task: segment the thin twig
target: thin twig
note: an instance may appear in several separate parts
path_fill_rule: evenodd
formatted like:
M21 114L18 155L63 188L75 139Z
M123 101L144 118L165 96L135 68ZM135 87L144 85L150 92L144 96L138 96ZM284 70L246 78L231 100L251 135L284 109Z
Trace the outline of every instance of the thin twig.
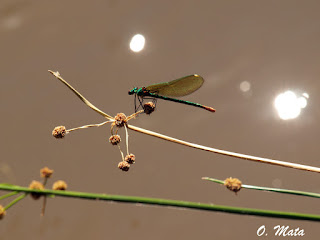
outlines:
M127 128L126 123L124 126L126 134L126 141L127 151L127 155L129 155L129 145L128 141L130 141L128 139L129 137Z
M122 161L126 160L124 159L124 155L119 144L117 145L120 151L122 157Z
M85 125L80 127L69 129L66 131L69 132L80 129L85 129L91 127L99 127L106 124L106 123L110 123L112 121L107 121L97 124L93 124Z
M279 166L292 168L314 172L316 172L320 173L320 168L304 165L293 163L276 160L248 155L237 153L232 152L204 146L188 142L174 138L161 134L148 130L131 125L128 125L128 128L132 130L146 134L152 136L165 140L184 145L190 147L198 149L215 153L243 159L253 161L271 164Z
M303 196L309 197L320 198L320 194L319 193L315 193L302 191L293 190L274 188L265 187L249 185L242 184L241 187L242 188L257 190L265 191L276 192L286 194L298 195ZM206 177L204 177L201 179L210 181L221 184L224 184L224 182L225 181L212 178Z
M113 117L105 113L96 107L90 102L85 98L76 90L60 76L59 72L55 72L51 70L47 70L63 83L77 95L85 104L98 113L106 118L110 120L113 120Z
M44 196L43 201L42 209L41 212L41 216L44 216L45 215L45 211L47 199L47 196Z
M43 180L43 186L45 186L47 182L48 178L46 176Z

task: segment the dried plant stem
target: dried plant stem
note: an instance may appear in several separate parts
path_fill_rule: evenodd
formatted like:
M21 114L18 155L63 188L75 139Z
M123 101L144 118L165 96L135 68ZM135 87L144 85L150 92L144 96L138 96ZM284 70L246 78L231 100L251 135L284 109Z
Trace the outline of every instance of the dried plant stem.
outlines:
M44 216L45 215L45 211L47 199L47 196L44 196L43 199L43 203L41 211L41 216Z
M132 114L131 115L127 117L127 121L128 121L134 118L138 115L144 112L144 110L141 110L137 112Z
M127 151L127 155L129 155L129 145L128 140L129 142L128 138L129 138L127 127L125 123L124 127L126 132L126 143Z
M137 127L132 125L128 125L128 128L132 130L146 134L152 136L183 145L194 148L219 154L243 159L247 160L260 162L279 166L292 168L314 172L316 172L320 173L320 168L304 165L293 163L276 160L265 158L253 156L237 153L232 152L204 146L188 142L174 138L161 134L148 130Z
M99 124L93 124L85 125L80 127L69 129L66 131L69 132L80 129L85 129L91 127L99 127L106 124L106 123L110 123L112 121L107 121L103 122Z
M124 155L121 149L120 145L118 145L118 147L122 157L122 161L124 161L125 160Z
M47 182L48 178L46 176L43 181L43 186L45 186Z
M92 109L100 114L106 118L110 120L113 120L113 117L105 113L96 107L90 102L85 98L76 90L60 76L59 72L55 72L51 70L47 70L63 83L71 90L88 106Z
M116 124L112 124L110 130L112 137L114 135L113 130L113 129L115 125Z
M259 157L242 154L213 148L191 143L154 132L130 125L127 125L128 128L132 130L156 137L176 143L202 150L217 153L223 155L239 158L247 160L271 164L279 166L292 168L314 172L320 173L320 168L304 165L293 163ZM82 101L92 109L100 114L105 117L114 122L114 118L113 118L96 107L92 104L78 92L69 84L63 79L61 77L59 73L48 70L52 74L72 90ZM134 114L129 117L133 117L136 115ZM112 134L112 128L111 131ZM136 112L139 113L141 112Z
M191 202L174 200L155 198L150 198L134 196L113 195L107 194L100 194L81 192L54 190L45 189L41 190L31 189L14 185L0 184L0 190L13 191L25 192L25 194L30 193L38 193L46 195L55 196L76 198L83 199L93 200L95 201L99 200L117 202L130 203L135 204L139 203L141 204L172 207L176 207L176 208L212 211L236 214L245 215L249 215L267 217L287 219L305 220L314 221L320 221L320 215L309 214L289 212L274 211L258 209L235 207L195 202Z

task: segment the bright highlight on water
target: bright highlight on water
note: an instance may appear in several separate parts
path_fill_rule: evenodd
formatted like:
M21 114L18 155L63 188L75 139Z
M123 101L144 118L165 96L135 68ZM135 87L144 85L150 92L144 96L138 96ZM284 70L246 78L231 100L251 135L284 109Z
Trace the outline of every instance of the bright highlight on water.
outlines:
M137 35L133 36L130 42L130 49L134 52L139 52L144 48L145 42L145 38L144 36L140 34L135 34Z
M148 97L166 100L181 103L201 108L215 113L215 109L204 105L192 102L174 98L170 97L180 97L188 95L199 89L203 85L204 79L200 76L196 74L191 75L167 82L165 82L148 86L149 87L134 88L128 92L129 96L135 94L138 98L143 99L144 97Z
M286 92L279 94L276 98L274 104L276 109L277 109L279 117L284 120L287 120L296 118L300 115L301 111L301 109L306 107L307 105L307 98L310 96L306 93L303 93L301 97L298 97L295 92L290 91L286 91Z

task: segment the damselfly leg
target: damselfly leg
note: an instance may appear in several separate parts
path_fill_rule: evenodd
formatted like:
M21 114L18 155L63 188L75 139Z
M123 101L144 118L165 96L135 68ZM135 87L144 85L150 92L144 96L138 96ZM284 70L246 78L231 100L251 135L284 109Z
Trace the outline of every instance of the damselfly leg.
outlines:
M152 100L150 101L154 104L154 108L156 106L157 100L156 98L143 96L137 96L136 94L134 102L135 104L135 112L137 112L140 108L144 110L145 110L144 104L145 106L145 100ZM138 99L139 104L138 105L136 99Z

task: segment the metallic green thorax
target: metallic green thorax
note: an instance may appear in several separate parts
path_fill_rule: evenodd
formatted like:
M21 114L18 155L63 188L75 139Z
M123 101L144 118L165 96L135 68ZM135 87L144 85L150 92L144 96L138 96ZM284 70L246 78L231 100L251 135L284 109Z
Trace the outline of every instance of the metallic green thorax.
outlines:
M142 97L145 96L151 96L148 90L144 87L138 89L136 86L135 88L134 88L127 93L130 95L137 94L137 95Z

